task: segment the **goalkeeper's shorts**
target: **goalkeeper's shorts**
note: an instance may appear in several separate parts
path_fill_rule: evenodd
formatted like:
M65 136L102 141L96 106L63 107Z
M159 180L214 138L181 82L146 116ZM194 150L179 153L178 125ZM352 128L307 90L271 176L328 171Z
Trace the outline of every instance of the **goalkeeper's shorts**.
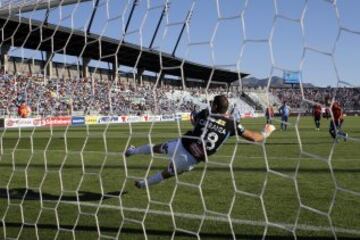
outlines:
M186 171L191 171L198 162L183 146L181 140L182 139L175 139L167 142L162 145L162 149L167 155L169 157L170 163L168 167L168 171L173 174L179 174Z

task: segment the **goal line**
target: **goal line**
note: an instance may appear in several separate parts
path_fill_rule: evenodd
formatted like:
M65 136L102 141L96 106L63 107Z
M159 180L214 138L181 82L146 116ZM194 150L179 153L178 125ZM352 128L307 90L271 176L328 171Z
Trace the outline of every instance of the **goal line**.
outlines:
M69 150L69 151L53 149L48 150L40 149L32 149L34 150L23 148L16 148L15 150L12 148L3 148L4 154L2 155L10 154L15 151L19 151L36 153L53 152L60 153L62 152L66 154L98 154L110 156L117 156L121 157L123 154L122 150L117 152L115 151L88 151L90 150L79 151ZM313 157L304 155L305 156L293 157L279 156L275 156L267 157L267 159L275 160L290 160L309 159L314 159ZM264 157L262 156L241 156L242 159L264 159ZM225 158L231 158L234 156L230 155L217 155L212 158L218 159ZM340 158L343 160L353 161L358 160L357 158Z

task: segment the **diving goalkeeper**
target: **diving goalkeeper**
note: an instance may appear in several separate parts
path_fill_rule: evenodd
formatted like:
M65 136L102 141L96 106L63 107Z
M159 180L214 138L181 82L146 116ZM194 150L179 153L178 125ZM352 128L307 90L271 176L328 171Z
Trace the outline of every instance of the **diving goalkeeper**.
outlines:
M247 130L238 122L225 116L229 105L227 97L223 95L217 95L211 103L211 111L204 109L194 116L193 129L189 131L179 139L175 139L161 144L155 145L146 144L138 147L130 146L125 153L126 157L139 154L149 154L153 153L166 154L169 158L170 162L167 168L144 180L135 180L135 187L142 188L159 183L166 179L183 173L192 170L195 165L202 161L206 161L209 156L214 154L230 136L238 135L247 140L255 142L263 142L275 129L274 125L266 124L262 132L258 132Z

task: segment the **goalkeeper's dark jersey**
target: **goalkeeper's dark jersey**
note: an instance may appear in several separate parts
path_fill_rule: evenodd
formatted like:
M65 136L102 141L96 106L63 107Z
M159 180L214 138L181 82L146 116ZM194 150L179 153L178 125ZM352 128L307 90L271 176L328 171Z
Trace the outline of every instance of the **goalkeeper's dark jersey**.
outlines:
M182 138L182 143L185 149L194 156L197 160L202 161L206 160L206 156L209 156L215 153L222 144L226 141L228 137L236 134L237 131L240 136L244 130L242 126L238 123L224 116L218 115L210 115L208 108L200 112L194 116L194 127L192 131L188 131Z

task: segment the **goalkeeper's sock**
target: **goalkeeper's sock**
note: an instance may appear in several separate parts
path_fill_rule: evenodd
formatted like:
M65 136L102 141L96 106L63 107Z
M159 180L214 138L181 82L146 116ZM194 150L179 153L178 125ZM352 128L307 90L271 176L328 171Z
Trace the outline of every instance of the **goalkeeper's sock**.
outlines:
M133 154L151 154L152 149L153 145L151 144L146 144L141 146L140 146L136 148L133 150Z
M150 186L156 184L157 184L163 181L164 179L161 172L159 172L154 175L147 178L147 182L148 186ZM144 180L140 180L142 181L137 181L135 182L135 186L139 188L145 188L146 186L146 184Z

